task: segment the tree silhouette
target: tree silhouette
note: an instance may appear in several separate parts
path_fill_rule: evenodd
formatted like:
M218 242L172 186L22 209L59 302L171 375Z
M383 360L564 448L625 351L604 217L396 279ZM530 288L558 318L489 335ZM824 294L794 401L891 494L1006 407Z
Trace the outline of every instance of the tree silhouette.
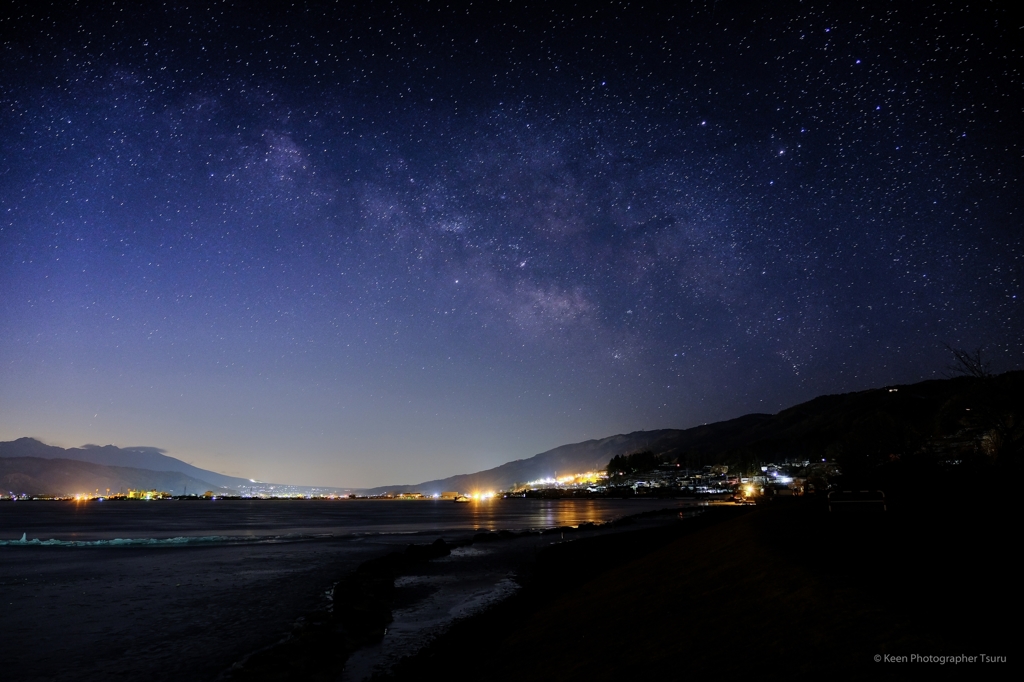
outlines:
M953 354L954 360L953 364L947 365L946 377L951 378L957 376L970 376L978 378L987 378L992 376L988 363L984 362L982 356L982 350L979 346L973 352L960 348L955 348L948 344L943 344Z
M661 459L648 450L636 452L613 457L606 469L610 478L616 480L655 469L661 463Z

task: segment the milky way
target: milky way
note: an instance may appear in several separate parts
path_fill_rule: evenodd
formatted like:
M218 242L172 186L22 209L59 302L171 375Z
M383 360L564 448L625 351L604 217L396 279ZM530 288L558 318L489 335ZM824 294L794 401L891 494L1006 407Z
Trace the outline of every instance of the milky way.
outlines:
M773 412L812 396L943 376L949 346L984 349L996 372L1020 367L1024 355L1021 291L1021 29L999 3L696 3L671 11L601 2L567 14L544 4L382 4L358 10L311 2L286 10L171 2L157 8L89 2L68 10L10 2L2 18L0 107L0 440L29 435L65 447L90 442L157 446L204 467L277 481L361 485L407 482L485 468L569 442L640 429L690 426L754 411Z

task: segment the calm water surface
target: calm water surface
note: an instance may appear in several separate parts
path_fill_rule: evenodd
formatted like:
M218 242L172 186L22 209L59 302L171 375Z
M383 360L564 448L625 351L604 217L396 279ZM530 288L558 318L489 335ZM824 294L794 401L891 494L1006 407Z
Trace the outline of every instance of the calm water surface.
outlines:
M332 583L365 560L413 544L457 538L478 530L523 529L578 525L681 504L672 500L513 500L463 504L435 501L300 500L286 501L18 502L0 502L0 658L5 678L23 681L145 679L150 681L211 680L249 653L281 639L300 615L322 606ZM411 631L386 647L394 656L408 650L408 640L505 593L519 554L560 537L540 535L458 551L430 569L440 574L403 579L430 582L431 597L396 615L396 625ZM379 656L362 662L368 671Z
M310 500L99 501L79 502L0 502L0 542L18 541L24 533L28 539L91 542L116 539L208 538L213 535L234 541L285 540L331 536L339 537L370 534L449 533L478 530L517 530L579 525L585 522L600 523L626 515L673 505L672 500L539 500L515 498L458 504L449 501L347 500L324 501Z

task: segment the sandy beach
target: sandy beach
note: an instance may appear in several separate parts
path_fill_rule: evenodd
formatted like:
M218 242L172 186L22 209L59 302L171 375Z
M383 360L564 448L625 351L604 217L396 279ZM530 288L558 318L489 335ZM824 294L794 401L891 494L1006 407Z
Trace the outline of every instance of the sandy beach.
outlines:
M914 507L872 516L838 516L814 499L795 499L752 507L717 505L644 512L615 522L535 531L383 535L234 546L159 548L18 547L2 565L4 646L18 652L6 669L20 680L50 680L146 677L158 680L186 677L241 682L276 680L408 680L447 674L454 662L496 680L521 678L524 652L528 652L530 679L613 680L628 672L671 679L685 672L713 675L724 670L755 669L770 679L827 672L832 679L908 679L918 672L903 666L876 667L873 656L970 652L1007 656L1011 640L1002 624L1014 590L1007 542L1002 542L999 508L979 506L939 511ZM968 559L954 540L968 537L978 546ZM1007 670L993 664L983 670L986 679ZM942 676L967 669L941 668Z
M398 582L395 625L389 638L360 655L353 670L372 671L379 660L393 661L415 651L430 633L507 595L515 587L509 576L538 547L562 539L551 535L526 535L519 544L471 542L475 533L504 525L580 523L666 505L543 503L516 500L489 509L427 503L379 502L357 506L319 505L301 501L213 508L189 507L177 515L174 507L145 505L113 508L74 517L63 503L11 503L0 510L9 543L24 532L32 539L62 538L60 542L110 543L114 537L198 537L199 532L235 537L236 541L94 546L16 544L0 547L0 626L3 642L5 673L19 680L93 680L142 676L154 680L186 678L212 680L231 672L235 664L302 629L310 615L329 609L332 586L366 561L443 538L457 550ZM344 534L355 527L363 534ZM429 531L438 524L446 530Z
M357 682L391 674L393 667L439 639L455 624L487 614L517 594L542 555L552 549L610 537L629 538L632 545L657 546L659 529L684 527L687 519L704 514L706 507L689 502L668 500L668 509L646 512L607 523L552 528L545 531L489 532L437 540L433 545L418 544L363 563L336 585L331 612L308 613L304 626L297 629L289 640L259 652L227 672L224 679L250 681L301 679L337 680Z

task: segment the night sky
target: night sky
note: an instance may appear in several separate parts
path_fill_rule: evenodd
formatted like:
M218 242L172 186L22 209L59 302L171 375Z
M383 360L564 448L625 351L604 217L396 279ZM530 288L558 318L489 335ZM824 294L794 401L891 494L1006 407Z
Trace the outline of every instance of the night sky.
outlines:
M204 468L279 482L356 486L406 483L483 469L567 443L641 429L682 428L756 411L773 412L817 395L941 377L951 357L944 345L983 349L996 372L1020 368L1024 359L1024 232L1021 228L1022 28L1006 2L695 2L667 10L634 3L585 2L569 12L544 3L423 3L298 3L285 11L270 3L5 3L0 18L0 441L29 435L66 448L87 443L155 446Z

